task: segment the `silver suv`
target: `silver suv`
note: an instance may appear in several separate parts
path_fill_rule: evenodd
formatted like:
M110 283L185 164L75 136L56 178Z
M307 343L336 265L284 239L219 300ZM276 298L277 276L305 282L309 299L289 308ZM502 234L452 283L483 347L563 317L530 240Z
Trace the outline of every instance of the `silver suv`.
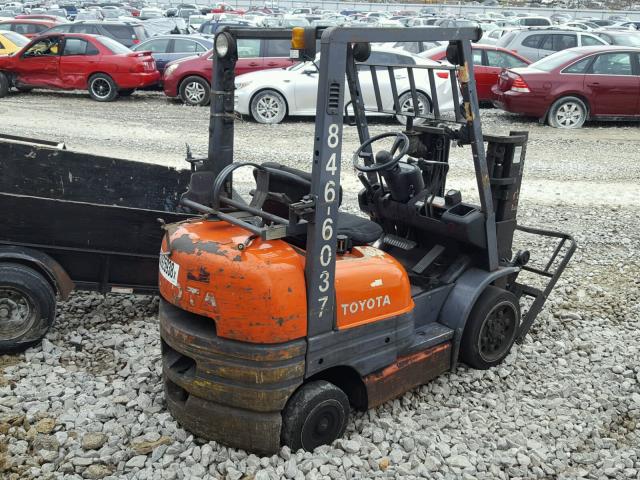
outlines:
M564 29L524 29L507 33L496 42L496 46L502 47L517 53L534 62L558 51L580 46L585 46L608 45L605 41L598 37L592 34L574 30Z

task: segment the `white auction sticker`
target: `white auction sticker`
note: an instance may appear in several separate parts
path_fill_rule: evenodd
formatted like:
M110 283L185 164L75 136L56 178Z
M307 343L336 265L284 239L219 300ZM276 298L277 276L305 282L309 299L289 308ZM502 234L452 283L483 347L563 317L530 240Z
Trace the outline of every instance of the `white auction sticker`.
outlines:
M178 286L179 265L171 260L168 255L161 253L159 263L159 269L162 276L174 286Z

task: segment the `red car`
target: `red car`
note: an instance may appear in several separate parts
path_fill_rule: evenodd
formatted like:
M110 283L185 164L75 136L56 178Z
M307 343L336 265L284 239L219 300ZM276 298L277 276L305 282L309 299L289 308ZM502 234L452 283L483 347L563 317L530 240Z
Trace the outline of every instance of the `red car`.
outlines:
M218 14L222 13L237 14L243 15L246 10L238 9L229 4L225 3L219 3L214 5L210 11L210 13Z
M91 97L95 100L103 102L112 101L119 95L128 96L136 89L153 85L159 82L160 76L150 52L133 52L111 38L84 34L48 34L33 40L21 50L12 55L0 57L0 98L7 95L12 86L24 92L36 88L72 90L88 90Z
M32 38L38 36L43 32L61 23L60 21L50 20L22 19L14 19L10 20L6 20L0 21L0 30L13 31L22 35L28 38Z
M188 57L170 62L165 69L163 79L164 92L169 97L179 97L186 104L196 106L203 106L208 104L210 99L210 81L212 74L212 49L208 52L198 57ZM290 40L256 39L239 40L238 49L239 57L236 64L235 74L239 75L260 70L288 67L294 63L289 59Z
M494 99L491 89L498 81L501 71L505 68L523 67L532 63L527 59L506 49L492 45L474 44L472 47L473 53L474 71L478 96L480 102L490 102ZM423 57L438 61L446 60L446 46L443 46L428 50L418 55Z
M498 84L493 87L495 106L507 111L535 117L557 128L579 128L589 119L640 120L640 48L605 46L572 48L558 52L534 63L525 68L518 68L502 71Z

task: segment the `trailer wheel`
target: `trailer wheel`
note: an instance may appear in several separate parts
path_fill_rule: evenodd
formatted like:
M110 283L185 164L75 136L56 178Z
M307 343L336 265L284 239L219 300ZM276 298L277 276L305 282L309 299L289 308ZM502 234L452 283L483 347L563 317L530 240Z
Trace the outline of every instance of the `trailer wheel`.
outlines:
M9 80L5 73L1 72L0 73L0 98L2 98L8 95L10 89Z
M349 416L349 401L347 396L340 388L329 382L322 380L307 383L297 390L289 400L283 411L282 443L295 451L301 448L310 451L321 445L329 444L344 434Z
M41 340L55 319L56 295L50 283L39 272L25 265L10 263L2 263L0 267L0 352L22 350Z
M487 369L500 364L509 353L515 340L520 320L520 306L517 298L513 293L494 286L489 286L481 295L475 304L467 321L464 331L461 344L461 357L466 364L475 369Z

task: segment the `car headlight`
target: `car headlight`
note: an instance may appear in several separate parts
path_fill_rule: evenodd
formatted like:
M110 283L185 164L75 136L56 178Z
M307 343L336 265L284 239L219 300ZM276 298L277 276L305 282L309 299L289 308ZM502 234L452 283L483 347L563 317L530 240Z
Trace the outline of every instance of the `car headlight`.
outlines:
M235 83L235 89L238 90L242 89L248 86L253 82L251 81L241 81Z
M171 65L166 68L164 75L165 78L171 76L175 71L178 67L178 66L176 63L175 65Z

